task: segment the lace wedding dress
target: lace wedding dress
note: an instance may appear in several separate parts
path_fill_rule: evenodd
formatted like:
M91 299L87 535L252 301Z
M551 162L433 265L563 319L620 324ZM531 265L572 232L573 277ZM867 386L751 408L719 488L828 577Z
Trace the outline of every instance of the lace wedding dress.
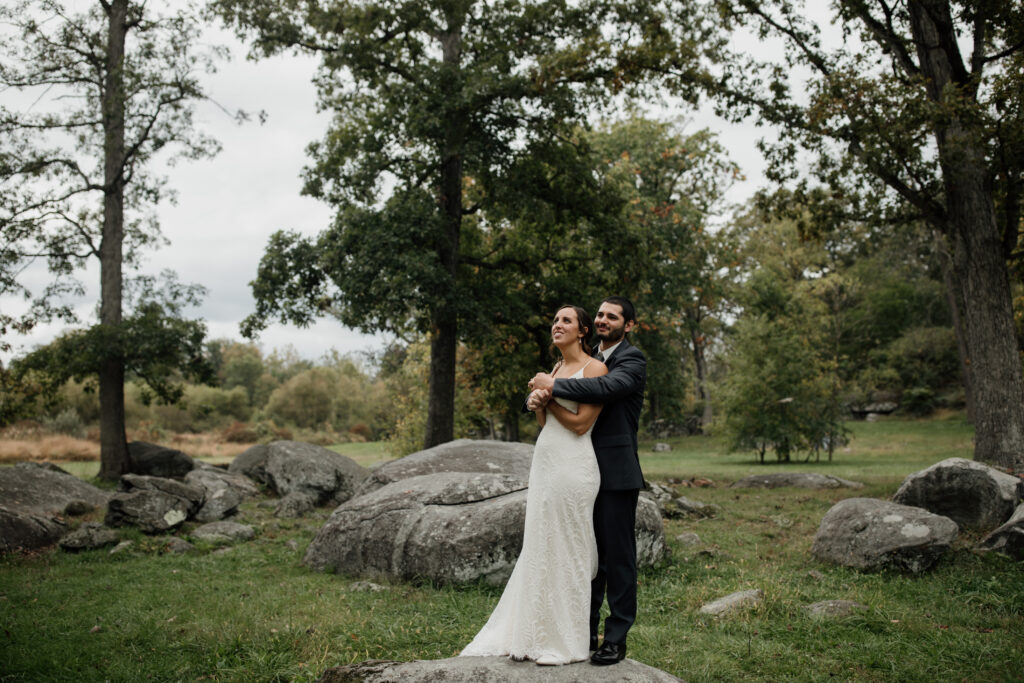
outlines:
M589 653L590 583L597 571L597 550L593 526L593 510L600 483L600 475L589 432L578 437L550 414L536 442L529 478L523 547L499 602L486 624L459 656L508 655L517 659L530 659L542 664L563 664L588 659ZM564 408L576 413L579 404L555 397ZM582 369L572 377L583 377Z

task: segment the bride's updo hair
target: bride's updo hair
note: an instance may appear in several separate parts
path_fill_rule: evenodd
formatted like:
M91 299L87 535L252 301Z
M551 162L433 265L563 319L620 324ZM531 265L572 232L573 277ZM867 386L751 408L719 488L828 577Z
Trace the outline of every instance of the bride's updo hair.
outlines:
M558 307L557 312L567 308L574 310L577 316L579 331L583 333L580 342L585 355L591 355L591 346L590 341L593 331L593 322L591 316L582 308L578 306L570 304L566 304ZM560 359L560 353L556 345L553 342L549 348L551 355Z

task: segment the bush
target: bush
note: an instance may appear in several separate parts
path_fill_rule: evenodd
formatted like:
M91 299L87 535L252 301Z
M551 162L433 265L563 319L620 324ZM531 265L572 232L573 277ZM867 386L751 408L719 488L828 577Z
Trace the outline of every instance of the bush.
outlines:
M76 410L72 408L65 408L56 415L52 417L47 417L43 419L42 424L44 429L48 432L54 434L62 434L78 438L84 438L85 434L85 425Z
M224 430L223 435L224 441L231 443L256 443L260 441L261 435L257 429L244 422L236 421Z

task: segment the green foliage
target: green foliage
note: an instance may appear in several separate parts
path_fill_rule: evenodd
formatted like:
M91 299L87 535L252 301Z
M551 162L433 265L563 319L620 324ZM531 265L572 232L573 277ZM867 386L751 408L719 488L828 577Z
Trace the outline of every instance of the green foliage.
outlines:
M126 372L139 378L144 384L144 401L154 396L162 402L171 403L181 398L185 388L176 378L186 377L203 381L212 378L212 370L204 354L205 323L179 318L180 308L173 304L145 301L117 327L102 325L66 332L49 344L33 351L11 365L16 374L23 377L29 374L41 380L47 392L53 394L70 379L82 383L94 379L103 360L115 360L124 365Z

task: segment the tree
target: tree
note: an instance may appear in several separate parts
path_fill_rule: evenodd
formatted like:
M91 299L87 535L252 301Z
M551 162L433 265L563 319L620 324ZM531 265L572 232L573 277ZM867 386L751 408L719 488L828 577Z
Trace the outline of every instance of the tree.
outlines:
M45 261L53 279L21 318L0 314L0 336L10 328L25 332L41 321L56 319L74 322L73 312L60 295L84 291L72 274L91 257L100 261L99 328L87 334L106 343L95 349L101 409L101 478L115 479L129 469L124 426L124 386L126 358L118 353L123 325L124 265L134 265L142 248L160 241L158 227L147 209L167 196L165 181L146 170L161 155L198 158L216 153L216 143L195 131L192 120L194 103L205 97L198 83L198 72L211 69L217 51L198 52L194 48L200 24L190 9L164 15L143 3L126 0L98 0L79 13L59 0L9 3L0 9L0 19L7 29L0 36L0 84L23 98L20 109L13 104L0 108L0 294L18 294L29 300L35 295L18 275L36 261Z
M272 237L253 287L258 307L243 328L252 334L274 317L302 325L325 312L363 330L385 330L403 336L428 335L430 340L429 400L424 443L427 447L453 438L456 344L474 322L492 316L478 301L481 282L461 256L472 218L498 199L525 202L532 188L511 181L522 161L572 137L574 127L656 61L669 56L654 4L591 0L578 3L464 0L336 2L327 7L304 2L216 0L215 9L244 35L254 37L253 53L261 57L292 48L320 54L322 66L316 79L321 107L336 114L325 140L310 146L312 165L307 169L305 191L337 207L334 225L313 242L285 232ZM478 204L466 201L470 186L475 187Z
M762 58L764 53L730 49L724 41L704 46L717 65L699 81L717 100L720 113L736 121L751 115L782 130L779 144L764 144L775 180L795 180L799 148L813 153L813 173L859 217L890 225L925 220L940 233L951 254L953 298L963 319L963 341L973 378L977 460L1018 470L1024 469L1024 385L1013 322L1007 261L1018 242L1024 143L1024 6L996 1L910 0L906 2L845 0L833 4L844 39L838 43L824 41L820 30L793 0L720 0L702 5L713 12L725 30L749 30L759 37L783 42L785 59L773 62ZM677 16L689 23L695 3L681 2ZM695 86L689 74L679 82Z

